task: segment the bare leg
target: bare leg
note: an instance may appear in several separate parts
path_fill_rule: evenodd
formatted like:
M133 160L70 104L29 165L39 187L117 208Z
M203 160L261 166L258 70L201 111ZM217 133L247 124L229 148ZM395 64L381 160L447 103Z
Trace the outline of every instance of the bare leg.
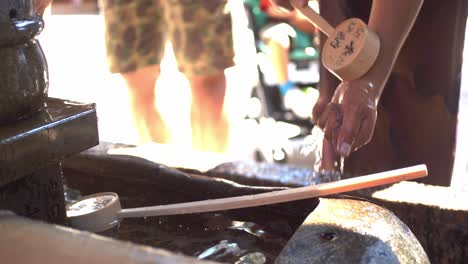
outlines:
M152 66L135 70L137 71L122 74L127 84L129 94L133 118L139 134L140 140L143 142L148 142L152 141L160 143L168 143L170 139L170 134L168 129L155 105L155 84L160 72L159 66Z
M288 71L289 53L288 55L289 47L289 39L287 36L283 38L273 39L266 40L266 43L269 49L268 57L271 61L273 65L276 78L278 83L282 84L289 80L288 75Z
M221 153L226 152L229 140L229 125L228 118L224 110L224 99L226 92L226 79L224 73L222 72L217 74L208 76L195 76L189 78L192 91L191 116L192 140L194 149L198 150Z

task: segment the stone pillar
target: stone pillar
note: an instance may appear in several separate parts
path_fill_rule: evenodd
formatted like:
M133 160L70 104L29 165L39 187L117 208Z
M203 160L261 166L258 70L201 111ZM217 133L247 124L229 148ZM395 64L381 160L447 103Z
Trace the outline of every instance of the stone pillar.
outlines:
M60 224L65 224L65 209L64 200L63 177L60 163L55 163L11 183L0 189L0 208L12 211L19 215L34 219Z
M65 158L78 153L98 144L97 117L94 105L80 104L72 102L49 98L44 112L23 120L0 126L0 208L12 211L19 215L39 220L61 224L65 224L65 211L61 161Z

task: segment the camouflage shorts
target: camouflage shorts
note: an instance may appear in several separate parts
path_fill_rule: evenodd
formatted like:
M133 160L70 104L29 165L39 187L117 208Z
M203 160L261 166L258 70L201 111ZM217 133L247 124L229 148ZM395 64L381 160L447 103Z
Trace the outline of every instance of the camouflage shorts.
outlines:
M130 72L140 68L152 65L159 65L163 56L166 41L171 41L173 46L180 70L189 76L206 75L218 73L233 65L233 57L234 57L230 14L227 8L227 0L102 0L101 5L105 20L106 32L105 36L108 59L111 72Z

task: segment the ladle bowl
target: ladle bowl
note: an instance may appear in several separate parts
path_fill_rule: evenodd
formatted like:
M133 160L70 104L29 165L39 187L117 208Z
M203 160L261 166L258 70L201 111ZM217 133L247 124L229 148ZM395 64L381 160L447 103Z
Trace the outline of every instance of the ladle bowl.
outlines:
M72 227L82 230L86 230L96 232L102 232L113 228L119 224L119 220L117 216L118 212L122 210L119 197L117 193L109 192L102 192L83 197L77 201L66 206L66 209L68 218Z

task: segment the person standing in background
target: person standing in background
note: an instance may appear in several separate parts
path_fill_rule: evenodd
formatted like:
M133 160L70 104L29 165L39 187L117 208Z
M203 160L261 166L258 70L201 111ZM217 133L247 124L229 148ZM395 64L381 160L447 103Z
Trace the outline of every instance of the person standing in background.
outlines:
M101 0L101 7L105 21L106 32L105 37L109 64L111 72L121 74L127 83L134 120L142 142L170 143L170 133L155 105L155 85L160 74L160 64L163 57L166 40L171 40L180 71L188 78L191 89L191 123L193 148L197 150L221 153L226 151L229 137L229 125L227 116L224 110L224 100L226 89L225 69L232 66L234 54L233 50L231 20L227 0L204 0L194 1L172 0Z
M155 86L160 74L160 64L164 54L166 41L171 41L173 46L180 71L188 78L191 89L191 124L193 149L221 153L227 151L230 126L224 108L224 100L226 89L225 69L234 65L234 57L230 11L227 0L201 0L197 1L169 0L103 0L99 3L104 16L106 49L111 73L120 73L127 84L134 121L139 133L140 141L147 142L170 143L170 133L155 105ZM34 0L36 13L42 15L52 0Z

